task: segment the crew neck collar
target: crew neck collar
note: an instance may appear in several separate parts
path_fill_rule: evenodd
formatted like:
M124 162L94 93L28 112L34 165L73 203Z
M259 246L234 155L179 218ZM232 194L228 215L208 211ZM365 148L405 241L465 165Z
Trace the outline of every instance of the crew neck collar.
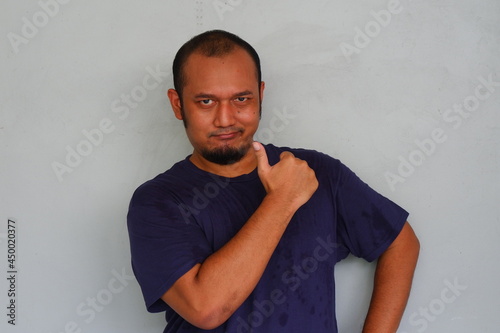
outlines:
M258 178L258 173L256 168L248 174L243 174L239 176L233 177L226 177L211 173L201 169L194 164L190 159L191 155L189 155L184 159L183 164L188 171L197 173L197 174L213 178L219 178L231 182L242 182L254 180L256 178Z

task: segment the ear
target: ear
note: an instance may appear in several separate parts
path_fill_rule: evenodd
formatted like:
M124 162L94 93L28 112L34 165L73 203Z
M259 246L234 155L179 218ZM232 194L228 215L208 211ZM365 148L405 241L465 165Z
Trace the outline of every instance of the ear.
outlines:
M172 89L169 89L167 93L173 111L176 118L180 120L182 120L183 119L182 114L182 109L181 100L176 90Z
M260 98L261 102L262 102L264 95L265 83L266 82L262 81L260 83L260 88L259 92L260 94Z

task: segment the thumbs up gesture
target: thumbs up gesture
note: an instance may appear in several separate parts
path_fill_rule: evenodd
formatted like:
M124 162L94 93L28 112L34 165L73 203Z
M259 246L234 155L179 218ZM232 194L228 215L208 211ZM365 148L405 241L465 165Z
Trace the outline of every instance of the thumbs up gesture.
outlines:
M307 162L296 157L290 152L283 152L280 156L280 161L271 167L269 164L267 154L262 144L254 141L253 146L257 158L258 168L258 175L268 195L272 195L279 200L290 205L290 208L297 209L308 201L314 193L318 187L318 182L314 171L308 166Z

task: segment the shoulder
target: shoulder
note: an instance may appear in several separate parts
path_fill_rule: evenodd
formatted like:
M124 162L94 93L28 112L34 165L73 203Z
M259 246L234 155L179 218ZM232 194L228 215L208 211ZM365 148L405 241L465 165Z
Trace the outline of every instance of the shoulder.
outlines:
M164 198L170 194L174 193L184 186L186 186L186 183L193 179L193 175L189 171L189 165L186 160L182 160L173 165L171 168L138 186L132 196L131 202L137 204L147 201L155 200L159 198Z
M331 171L339 169L342 167L342 163L337 159L324 153L311 149L300 148L280 147L275 146L271 144L265 145L266 151L268 155L269 163L272 165L279 161L279 155L283 152L288 151L295 155L294 156L307 162L311 168L319 171L325 168Z

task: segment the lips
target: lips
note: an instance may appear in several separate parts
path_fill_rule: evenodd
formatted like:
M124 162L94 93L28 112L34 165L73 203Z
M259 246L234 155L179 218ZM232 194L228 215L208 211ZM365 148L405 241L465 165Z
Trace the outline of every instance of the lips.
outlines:
M236 137L237 136L239 132L230 132L232 133L227 133L215 135L218 139L225 140L231 139Z
M229 140L235 138L243 132L243 130L237 129L230 129L228 132L227 128L225 131L216 131L210 134L210 137L214 137L220 140Z

